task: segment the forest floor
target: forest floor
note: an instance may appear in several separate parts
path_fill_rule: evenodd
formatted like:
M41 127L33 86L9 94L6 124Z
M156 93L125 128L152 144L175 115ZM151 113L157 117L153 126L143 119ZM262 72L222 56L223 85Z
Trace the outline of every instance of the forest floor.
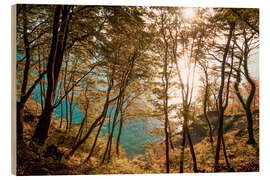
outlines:
M71 150L78 127L75 123L72 129L67 132L64 125L60 130L59 125L59 121L54 121L51 126L48 139L45 145L41 147L30 142L37 120L36 112L31 111L31 107L27 112L24 119L24 145L17 144L17 175L55 175L59 174L63 175L78 174L131 174L154 173L165 173L165 147L164 143L159 143L149 146L145 157L141 155L131 158L127 158L124 150L120 148L120 155L118 158L113 149L111 162L100 164L106 144L106 137L100 137L92 158L87 162L82 164L88 155L94 136L89 138L89 141L82 145L72 157L66 158L69 151ZM241 118L231 124L231 127L224 135L225 142L230 164L236 172L250 172L259 171L259 118L257 114L254 118L254 134L257 145L251 145L246 143L248 139L247 128L247 124L245 118ZM209 143L209 138L205 138L200 142L194 145L199 172L213 172L214 165L215 147L216 138L214 135L214 144ZM179 173L180 150L180 146L175 146L174 150L170 149L170 173ZM62 159L55 160L55 157L45 157L46 147L52 144L58 146L58 151L64 154ZM188 147L185 148L184 172L193 172L193 165L191 156ZM221 150L220 157L220 165L223 172L227 171L223 154ZM174 137L173 142L177 139L181 139L180 135Z
M234 122L233 118L227 120L224 125L232 124L224 127L227 128L224 134L224 138L225 142L226 150L230 165L234 170L236 172L259 172L259 118L258 114L254 116L253 124L255 140L257 144L253 145L246 143L248 139L247 125L246 118L242 117L235 121ZM214 164L215 154L216 148L217 136L213 136L214 142L215 143L211 144L208 137L203 139L202 141L194 145L194 150L196 155L197 163L198 168L199 172L213 172L214 168ZM156 164L162 164L157 168L162 172L164 172L165 166L165 153L161 148L165 149L165 143L153 146L148 154L153 154L149 160L150 161ZM171 173L178 173L179 169L180 153L181 153L180 146L176 146L173 150L170 151L170 157ZM184 168L184 172L193 172L193 163L190 151L189 150L188 144L185 149ZM221 172L229 172L230 170L226 168L226 164L221 145L220 159L219 163ZM176 139L181 139L180 135L178 135L173 138L173 142Z

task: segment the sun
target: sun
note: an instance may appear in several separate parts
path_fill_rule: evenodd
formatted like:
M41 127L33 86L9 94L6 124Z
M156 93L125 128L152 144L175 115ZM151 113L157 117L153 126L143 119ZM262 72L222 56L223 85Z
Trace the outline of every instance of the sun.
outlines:
M183 9L182 8L182 12L183 18L189 21L194 19L196 16L196 8L187 7Z

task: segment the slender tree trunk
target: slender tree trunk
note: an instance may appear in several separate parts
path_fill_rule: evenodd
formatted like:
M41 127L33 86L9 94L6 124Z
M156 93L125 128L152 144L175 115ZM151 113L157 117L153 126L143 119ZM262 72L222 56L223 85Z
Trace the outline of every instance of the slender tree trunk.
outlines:
M222 143L224 156L225 160L228 170L231 170L231 168L227 155L225 143L223 134L222 137Z
M165 118L164 124L165 142L166 161L166 173L168 173L170 172L169 155L169 140L168 125L169 121L168 116L168 74L167 70L168 62L168 50L169 46L166 37L166 30L164 26L164 20L165 22L164 15L163 13L161 16L162 19L161 24L162 22L162 27L161 31L162 33L162 37L164 41L165 45L165 50L163 69L163 77L162 79L165 84L164 93L163 91L164 97L163 101L164 113L164 120Z
M198 172L197 165L197 163L195 153L193 146L193 145L190 134L187 121L187 117L184 117L186 120L185 126L187 138L190 149L191 155L192 155L193 163L193 170L196 174Z
M80 140L73 147L68 156L71 157L80 146L82 144L87 140L93 130L96 126L102 119L102 118L106 117L107 112L110 101L109 100L111 88L113 87L113 78L109 84L108 90L107 91L106 98L103 108L102 112L98 118L94 121L84 137Z
M121 104L120 111L120 123L118 135L117 137L116 150L117 155L119 156L119 151L120 139L122 131L123 123L123 117L122 106Z
M89 160L92 156L93 153L96 146L97 141L101 130L104 123L106 117L105 116L102 120L97 133L93 144L91 148L90 152L88 156L84 162L85 164L88 160L89 162Z
M206 68L204 72L205 72L206 83L204 99L203 108L204 116L207 122L209 129L209 134L210 142L213 143L212 133L212 129L210 121L207 114L207 107L208 93L209 95L208 90L209 90L208 77L207 71Z
M75 144L69 154L69 156L70 158L81 145L82 144L87 140L93 130L100 121L106 114L105 114L107 111L107 107L105 104L105 106L102 113L101 114L92 124L89 129L85 136L78 142L76 143L78 144Z
M69 124L69 130L71 130L72 124L73 109L73 104L74 92L72 89L71 98L69 104L69 113L70 111L69 115L70 113Z
M117 123L117 118L119 113L121 100L122 95L121 92L122 91L120 88L119 97L117 103L117 104L113 120L112 125L112 129L110 135L109 135L105 151L103 155L103 158L101 163L102 165L105 161L106 157L108 157L107 160L108 163L110 160L110 152L111 154L110 148L112 141L115 127Z
M169 165L169 140L168 135L169 137L168 132L167 127L168 129L167 125L168 119L169 118L165 119L164 127L165 135L165 141L166 155L166 173L169 173L170 172Z
M186 123L184 119L184 122L182 128L182 143L181 147L180 162L180 173L183 173L184 171L184 153L186 142L186 129L184 124Z
M171 128L170 123L168 123L169 137L170 146L173 151L174 149L174 145L172 139L172 132Z
M42 105L42 113L44 111L45 105L45 91L46 93L45 80L43 79L39 82L41 82L42 89L41 87L42 91L41 89L41 95L43 100ZM43 69L46 69L46 64L45 60L43 60L43 65L42 63ZM42 57L44 58L44 56Z
M69 104L68 101L68 97L67 95L65 99L66 111L66 116L65 114L66 118L66 131L68 131L69 127L69 114L68 109L69 111L68 104Z
M42 82L41 80L39 84L40 86L40 98L42 112L44 110L43 95L43 87ZM40 54L38 55L38 59L39 63L38 61L39 67L38 65L39 69L39 75L41 75L41 68L42 70L41 66L42 68L41 61L41 55ZM38 47L38 51L40 52L40 50Z
M117 104L116 108L112 125L112 130L109 136L107 144L106 149L103 156L102 165L105 161L106 157L107 154L107 163L109 163L111 158L111 151L113 136L116 124L117 124L117 119L120 112L121 114L121 111L123 104L124 95L128 80L128 78L130 71L127 71L124 75L122 80L121 85L119 92ZM118 136L117 140L120 141L122 126L121 129L119 129ZM118 152L119 154L119 141L117 145L116 147L116 151L118 148ZM133 68L134 62L135 59L134 58L131 66L131 70ZM121 122L121 118L120 116L120 120ZM119 125L121 126L123 125Z
M219 111L219 115L218 117L219 121L218 134L216 150L215 163L215 167L214 171L217 172L219 171L219 160L220 148L221 140L223 133L223 126L224 112L221 111L224 111L219 109L220 113Z
M229 53L229 48L231 40L233 33L233 31L235 27L235 23L230 23L230 28L227 42L223 56L223 58L221 70L221 83L218 96L218 107L219 111L218 123L219 121L218 134L216 150L215 162L214 171L217 172L219 171L219 165L220 147L223 134L223 126L224 114L223 99L223 93L225 81L225 65L227 57L228 51Z
M87 103L85 110L85 115L81 123L80 128L77 134L75 139L74 144L77 143L78 140L80 140L80 138L83 132L83 128L85 124L87 117L88 113L88 109L89 103Z
M109 163L111 159L111 151L113 140L113 138L112 138L109 144L108 150L108 154L107 163Z
M60 110L60 121L59 128L62 129L63 119L63 103L61 100L60 107L61 105ZM61 81L59 89L59 96L62 97L63 95L62 87L63 89L64 87L63 88L64 81L63 74L61 80Z
M61 101L61 118L59 128L61 129L62 128L63 116L63 103Z
M87 86L86 85L84 96L85 94L85 99L87 99L85 110L85 115L81 123L80 128L75 139L74 144L77 143L78 139L80 142L81 137L83 133L84 126L88 127L87 126L87 122L86 124L87 120L88 113L89 101L87 95L88 87L88 83Z

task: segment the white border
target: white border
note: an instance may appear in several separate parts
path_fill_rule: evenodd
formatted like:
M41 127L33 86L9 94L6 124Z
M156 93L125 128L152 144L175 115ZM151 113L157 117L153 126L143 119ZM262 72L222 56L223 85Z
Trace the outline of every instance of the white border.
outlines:
M76 178L85 179L93 178L96 179L103 179L108 178L117 180L122 179L155 178L159 179L167 178L178 179L182 178L195 179L199 178L216 179L242 178L249 179L264 178L269 177L269 154L267 153L269 148L269 135L270 121L268 113L270 107L268 102L270 101L269 77L270 68L269 49L269 31L270 33L269 24L269 6L266 1L260 0L243 0L239 1L233 0L168 0L164 1L146 0L133 0L129 1L119 0L104 0L100 1L94 0L74 0L70 1L64 0L41 0L37 1L33 0L18 1L12 0L8 2L4 1L0 6L1 20L1 39L0 44L1 48L0 83L0 105L1 138L0 145L1 145L0 162L1 177L5 179L14 179L17 177L11 174L11 148L10 135L11 125L10 121L11 117L11 51L11 5L18 3L27 3L56 4L82 4L105 5L128 5L165 6L205 7L229 7L260 8L261 22L260 31L261 35L260 50L260 84L261 89L260 98L261 105L260 106L260 129L260 173L243 173L217 174L213 173L207 174L185 174L181 175L177 174L167 175L161 175L157 174L149 175L113 175L109 177L95 175L90 177L88 176L76 176ZM73 176L50 176L50 178L61 179L65 178L70 179L75 177ZM31 179L37 177L20 177L23 179ZM48 178L48 176L44 177L38 177L41 178Z

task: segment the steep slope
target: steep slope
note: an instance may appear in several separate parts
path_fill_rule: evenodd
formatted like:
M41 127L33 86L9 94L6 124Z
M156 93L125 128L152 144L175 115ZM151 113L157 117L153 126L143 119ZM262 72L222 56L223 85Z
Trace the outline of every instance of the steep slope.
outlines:
M229 158L229 162L236 172L242 172L259 171L259 118L257 113L254 117L254 132L255 138L257 145L246 144L247 140L248 140L247 123L245 118L241 116L241 118L235 117L225 120L224 129L225 133L224 136L227 152ZM209 141L209 138L204 138L196 144L194 146L195 151L197 160L198 168L200 172L213 172L214 167L215 147L217 137L214 135L214 142L212 145ZM164 172L165 166L165 154L164 150L165 146L164 143L156 145L147 148L148 150L148 161L151 168L155 168L155 172ZM170 151L170 158L171 172L177 173L179 172L180 150L181 135L176 135L172 138L175 143L175 149ZM184 172L193 172L192 167L192 158L190 154L188 146L186 146L185 151L184 168ZM227 171L223 153L221 150L220 159L220 164L224 171Z

